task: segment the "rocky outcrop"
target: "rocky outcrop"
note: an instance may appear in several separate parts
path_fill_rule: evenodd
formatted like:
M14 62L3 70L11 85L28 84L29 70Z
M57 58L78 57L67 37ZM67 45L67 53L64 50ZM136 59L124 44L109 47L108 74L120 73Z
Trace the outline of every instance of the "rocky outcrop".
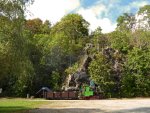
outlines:
M90 76L88 74L88 69L90 62L95 58L90 56L94 56L95 55L91 55L87 52L90 48L91 49L92 46L88 46L90 47L85 51L84 59L80 67L75 73L71 74L70 73L66 81L67 82L65 88L63 89L68 90L78 90L80 86L84 83L90 84ZM122 74L122 57L120 55L119 51L109 47L107 47L103 49L102 54L106 57L107 61L107 63L111 63L112 67L112 77L113 75L116 82L117 88L116 90L119 90L120 86L120 81Z
M122 66L123 62L123 57L122 57L120 52L119 54L119 51L112 48L107 47L107 49L106 47L103 51L103 56L104 54L107 60L108 63L109 61L112 65L112 76L113 76L116 83L116 87L115 91L119 91L120 89L121 83L120 85L121 80L120 82L122 75L122 68L123 64Z
M83 60L80 67L79 68L75 73L71 74L68 75L66 82L67 82L65 86L63 86L63 89L68 90L78 90L80 86L84 83L85 83L89 84L90 82L88 73L88 69L89 65L92 60L92 57L90 57L89 52L89 51L93 46L93 44L89 43L88 43L84 49L84 53L85 53L83 57Z

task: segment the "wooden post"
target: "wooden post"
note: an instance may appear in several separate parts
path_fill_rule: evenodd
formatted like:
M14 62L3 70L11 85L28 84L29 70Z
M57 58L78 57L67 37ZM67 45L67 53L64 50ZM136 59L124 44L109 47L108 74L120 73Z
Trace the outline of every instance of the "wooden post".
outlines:
M2 88L0 88L0 95L2 92Z

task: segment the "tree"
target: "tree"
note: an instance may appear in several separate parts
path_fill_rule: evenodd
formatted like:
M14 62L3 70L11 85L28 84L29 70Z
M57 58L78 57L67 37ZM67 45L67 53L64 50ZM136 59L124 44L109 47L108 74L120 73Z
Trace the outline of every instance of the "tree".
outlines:
M67 37L70 38L70 41L76 43L78 43L79 39L82 38L89 36L88 35L88 29L89 23L85 20L84 20L82 16L77 14L69 14L65 16L60 20L62 21L58 22L54 27L53 26L52 33L64 32ZM73 44L72 42L71 44Z
M122 52L125 52L126 53L130 47L130 36L131 38L130 33L124 32L126 33L118 31L115 31L110 34L109 35L109 39L111 43L111 47L113 47L113 48L118 50Z
M135 18L133 14L124 13L123 15L118 17L117 22L117 28L116 29L120 31L130 31L132 29L135 22L135 20L134 22Z
M60 88L61 78L59 73L55 71L53 71L52 74L52 78L50 82L51 84L52 87L53 85L53 90L60 90Z
M51 28L51 24L47 19L43 24L41 30L42 28L42 33L46 34L50 34Z
M50 22L47 20L43 23L44 22L40 19L38 18L34 18L36 19L26 20L26 26L25 26L27 30L28 30L33 34L50 34L50 30L51 26Z
M138 14L141 14L145 12L146 13L148 17L150 17L150 13L149 15L150 9L150 5L145 5L145 6L140 8L138 12Z
M145 48L150 48L150 37L149 39L150 35L150 31L137 30L133 33L132 34L132 38L130 40L131 45L135 47L145 49L143 48L147 49Z
M83 47L85 43L84 41L88 36L88 22L85 21L80 15L76 14L69 14L65 16L61 19L61 21L56 24L51 30L51 37L53 37L50 46L51 46L51 50L56 48L58 48L58 50L60 50L59 54L56 54L61 56L59 57L66 59L67 61L64 61L65 62L66 62L68 67L68 64L71 65L76 61L77 61L78 54L81 54ZM62 61L64 60L62 60L60 61L64 62Z
M91 36L91 39L94 45L96 50L94 50L98 52L102 51L102 49L106 47L108 44L108 40L106 36L107 35L102 34L102 32L100 31L102 31L101 27L96 28L98 29L94 29L96 30L92 32L90 38Z
M38 18L30 20L28 20L26 22L26 28L31 31L32 34L40 34L41 32L42 20Z
M91 78L94 82L100 86L100 90L104 92L104 96L108 97L112 97L114 92L114 90L113 90L115 85L113 77L111 74L112 68L111 70L111 65L110 61L108 64L107 60L104 55L100 54L98 54L95 60L92 61L89 67L89 73L91 77Z
M150 30L150 23L149 25L150 13L149 15L150 11L150 5L145 5L145 6L140 8L138 12L139 13L137 13L133 15L134 14L125 13L122 15L118 17L117 22L117 30L122 31L130 31L135 32L137 30L142 30L146 31Z
M0 57L1 61L2 69L0 74L0 78L2 78L0 82L3 83L0 87L4 88L4 92L8 92L8 94L11 94L19 91L20 87L22 90L23 91L17 94L22 95L29 86L31 86L32 82L28 81L21 81L23 85L16 85L19 83L20 79L25 77L25 78L29 79L34 72L33 73L33 68L31 63L27 55L27 43L26 38L24 35L23 29L24 21L24 12L26 3L30 2L28 1L24 2L23 0L12 0L14 1L7 0L4 0L0 1L0 43L1 47L0 50L4 56ZM4 83L5 79L7 82ZM5 53L4 51L5 49Z
M150 51L147 49L145 50L135 47L130 51L127 56L127 62L125 64L125 71L124 75L122 79L122 87L123 95L127 97L144 96L149 96L150 92L149 93L150 89L149 87L150 85L150 72L149 74L150 66Z

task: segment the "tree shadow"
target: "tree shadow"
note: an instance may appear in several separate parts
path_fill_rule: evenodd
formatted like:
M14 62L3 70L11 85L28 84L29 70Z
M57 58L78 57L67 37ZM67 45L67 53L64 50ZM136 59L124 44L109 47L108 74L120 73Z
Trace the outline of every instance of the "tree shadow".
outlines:
M107 110L107 111L103 110L96 108L98 109L94 108L47 108L46 110L46 108L31 110L27 112L24 113L150 113L150 108L148 107L140 107L142 108L130 109L125 109L114 111Z
M52 108L49 108L45 109L38 109L29 111L28 113L109 113L102 110L93 108L57 108L59 109Z
M113 113L150 113L150 107L141 107L139 108L130 109L126 109L110 112Z

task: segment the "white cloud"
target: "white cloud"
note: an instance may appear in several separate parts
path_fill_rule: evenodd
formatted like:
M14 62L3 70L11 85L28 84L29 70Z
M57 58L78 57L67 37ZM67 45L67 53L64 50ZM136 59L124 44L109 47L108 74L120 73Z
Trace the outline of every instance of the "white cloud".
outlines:
M35 0L34 4L29 7L28 8L29 12L31 12L27 15L27 19L38 18L43 19L41 20L45 20L47 19L51 21L52 23L56 23L58 21L66 14L80 6L80 0Z
M111 22L108 18L98 18L103 12L107 12L108 10L106 6L101 3L98 3L93 6L86 9L82 8L80 1L81 0L35 0L34 4L29 7L28 9L30 13L27 15L27 19L38 18L44 20L48 19L49 20L54 24L62 18L63 16L76 9L78 9L77 12L78 13L82 15L84 19L88 21L91 25L90 26L90 30L94 30L98 27L99 27L100 25L103 30L101 31L105 33L113 31L115 29L116 25Z
M94 6L89 8L89 10L90 10L97 16L98 16L103 12L107 11L106 6L102 4L98 4Z
M138 2L139 1L135 1L131 3L130 6L133 7L142 7L148 4L150 4L146 1L142 1Z
M132 2L127 6L123 8L124 12L132 12L130 11L134 8L137 8L142 7L150 3L147 1L135 1L133 2Z
M121 14L127 12L132 12L132 9L138 9L138 8L148 4L150 3L149 0L134 0L127 5L120 5L121 1L119 0L97 0L96 4L87 8L82 7L82 0L35 0L34 4L29 7L28 9L31 13L28 14L27 19L38 18L44 20L48 19L49 20L54 24L58 21L65 15L73 11L74 12L81 14L85 20L87 20L90 24L90 30L92 31L96 29L96 28L100 26L102 28L102 32L105 33L111 32L115 30L116 26L116 23L113 23L111 20L115 21L110 17L116 17ZM108 3L107 5L105 4ZM101 17L104 16L106 17ZM30 17L29 15L30 14Z
M98 6L94 7L92 7L87 9L81 8L77 11L77 13L82 15L84 19L88 21L90 24L90 30L93 31L98 27L100 26L102 28L102 32L105 33L111 32L115 30L116 26L116 24L113 24L110 19L106 18L99 18L97 17L98 13L96 12L100 12L99 13L103 11L107 11L105 7L104 7L101 9L98 8ZM96 9L98 10L95 10Z

